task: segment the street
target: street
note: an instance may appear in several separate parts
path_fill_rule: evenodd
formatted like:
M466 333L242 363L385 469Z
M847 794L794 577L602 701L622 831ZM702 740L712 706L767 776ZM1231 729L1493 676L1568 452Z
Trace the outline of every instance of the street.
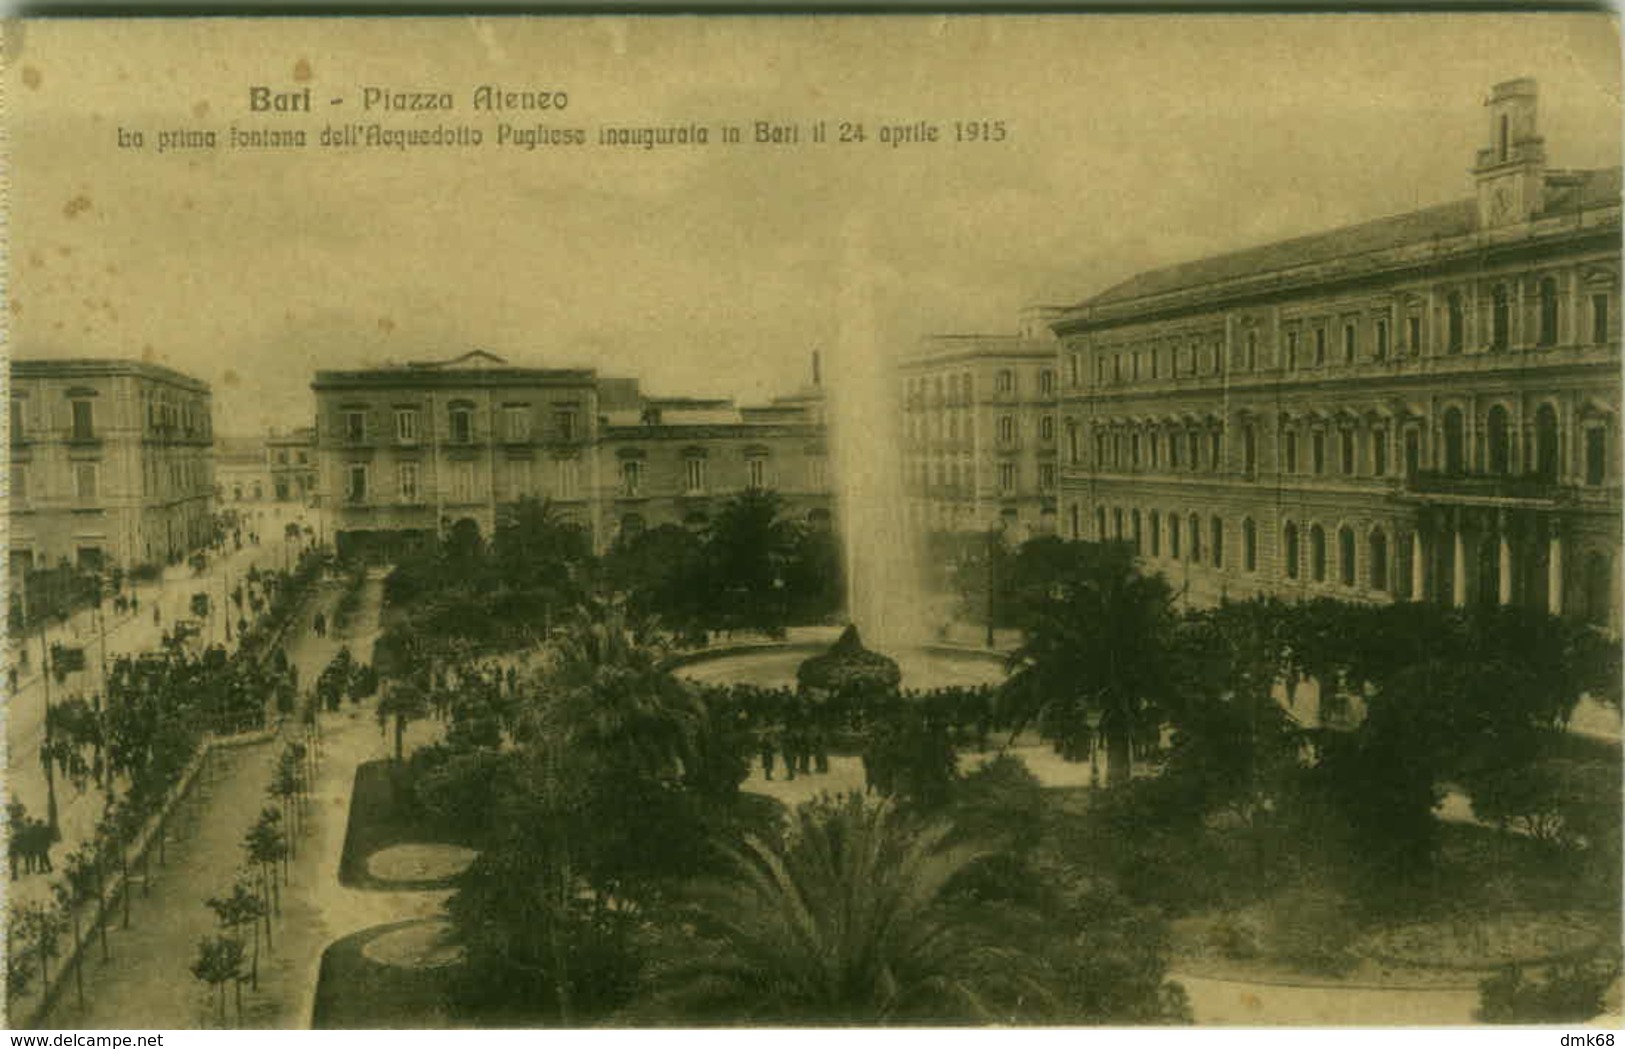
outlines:
M139 609L122 614L113 611L111 596L97 609L83 609L64 624L46 628L44 647L57 643L84 647L86 668L49 683L49 700L53 704L73 695L90 696L101 692L103 664L120 655L156 650L177 619L191 618L191 595L204 591L211 597L211 613L194 645L225 644L225 610L237 618L227 594L251 568L280 569L295 558L300 544L283 537L287 522L302 521L301 508L290 505L266 504L242 510L246 516L242 549L220 554L198 575L186 564L168 566L158 581L125 584L125 593L139 598ZM43 655L40 634L34 631L25 639L14 640L8 650L9 665L19 668L17 691L8 698L6 723L8 800L23 803L32 819L47 818L47 784L39 754L43 741L47 685L42 674ZM81 792L58 775L56 789L61 842L51 850L53 863L91 838L105 807L104 793L92 783ZM48 901L50 877L32 875L12 884L12 902ZM248 542L249 527L260 535L259 545ZM26 668L17 657L26 644L28 657ZM230 648L235 646L237 629L233 625Z

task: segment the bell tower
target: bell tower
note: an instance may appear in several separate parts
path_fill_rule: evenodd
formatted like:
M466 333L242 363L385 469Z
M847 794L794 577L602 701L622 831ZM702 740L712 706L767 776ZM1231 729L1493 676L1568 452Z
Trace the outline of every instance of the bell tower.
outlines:
M1489 119L1489 144L1478 151L1474 174L1476 178L1480 229L1488 229L1526 221L1540 209L1544 184L1545 146L1537 127L1537 86L1535 80L1524 78L1496 84L1485 104Z

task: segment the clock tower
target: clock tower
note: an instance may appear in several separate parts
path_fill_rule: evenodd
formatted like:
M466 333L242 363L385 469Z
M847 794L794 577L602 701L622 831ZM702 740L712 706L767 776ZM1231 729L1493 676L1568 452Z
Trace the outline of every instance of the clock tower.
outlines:
M1479 229L1489 229L1525 222L1540 209L1544 184L1545 153L1543 140L1537 132L1537 89L1535 80L1524 78L1496 84L1485 105L1489 116L1489 145L1479 150L1473 171L1477 182Z

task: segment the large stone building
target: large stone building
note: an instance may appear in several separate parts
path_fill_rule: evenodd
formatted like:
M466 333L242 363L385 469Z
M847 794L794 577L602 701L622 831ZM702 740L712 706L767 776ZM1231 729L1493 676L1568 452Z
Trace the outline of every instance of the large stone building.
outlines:
M1293 597L1517 603L1572 614L1618 630L1621 190L1620 170L1552 170L1537 128L1535 83L1523 79L1496 86L1488 102L1488 141L1473 165L1475 196L1373 222L1140 274L1068 310L1052 325L1062 344L1062 529L1074 537L1125 539L1196 601L1265 593Z
M605 414L599 436L599 476L608 482L601 494L608 531L600 539L621 537L668 523L703 528L725 501L749 489L772 490L782 498L787 516L818 526L829 525L832 499L821 390L815 385L762 406L736 407L731 401L647 397L630 407Z
M300 427L284 434L273 429L264 442L265 456L271 480L271 497L278 502L295 502L301 505L307 505L316 492L316 468L314 454L314 430L310 427Z
M962 532L1001 529L1012 542L1055 531L1058 487L1056 342L1046 323L1061 312L1055 307L1032 307L1024 312L1018 333L998 335L936 335L925 338L916 352L899 361L904 409L904 471L911 523L919 532Z
M65 360L13 360L10 366L10 485L8 494L10 567L14 578L27 569L57 567L65 563L88 570L162 564L183 557L212 538L212 402L208 384L165 367L125 360L69 359Z
M597 530L593 447L599 415L598 384L592 370L517 368L482 350L447 361L414 363L350 371L318 371L312 385L318 406L315 439L318 499L339 553L390 559L411 545L432 541L459 522L469 519L486 538L494 534L500 505L529 496L548 497L565 517Z
M221 435L216 438L214 451L215 469L215 495L217 505L224 511L245 502L254 503L269 500L271 493L271 478L266 456L264 440L258 437L230 436Z
M318 501L340 552L388 559L469 519L485 537L493 534L505 505L526 497L545 498L566 518L590 529L596 547L603 550L619 536L666 524L700 525L728 497L749 488L772 488L785 497L789 511L815 521L828 514L829 502L820 401L815 391L757 408L736 408L731 401L645 397L635 379L600 377L590 369L519 368L480 350L449 361L398 365L358 371L319 371L312 386L317 398L316 456Z

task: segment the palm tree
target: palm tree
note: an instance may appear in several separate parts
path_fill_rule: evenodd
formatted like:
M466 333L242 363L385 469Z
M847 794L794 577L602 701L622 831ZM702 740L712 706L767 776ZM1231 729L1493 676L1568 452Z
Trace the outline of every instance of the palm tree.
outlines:
M1176 685L1173 596L1163 577L1140 575L1128 544L1064 543L1064 557L1054 560L1046 586L1019 596L1023 641L1006 662L1011 675L1000 698L1007 708L1003 719L1018 731L1034 722L1071 752L1098 733L1106 742L1109 784L1126 783L1130 774L1131 743L1136 733L1161 723L1160 707L1171 695Z
M972 911L954 906L948 890L955 878L983 853L973 846L947 844L948 824L909 831L888 802L871 803L857 792L840 801L824 799L801 806L784 841L771 843L749 837L743 848L726 850L734 870L733 878L699 883L689 893L681 927L698 935L698 945L685 934L653 965L645 1008L693 1022L885 1024L900 1023L986 1022L1009 1017L1003 1005L1023 997L1033 1003L1050 998L1029 955L999 942L996 930L976 921Z

